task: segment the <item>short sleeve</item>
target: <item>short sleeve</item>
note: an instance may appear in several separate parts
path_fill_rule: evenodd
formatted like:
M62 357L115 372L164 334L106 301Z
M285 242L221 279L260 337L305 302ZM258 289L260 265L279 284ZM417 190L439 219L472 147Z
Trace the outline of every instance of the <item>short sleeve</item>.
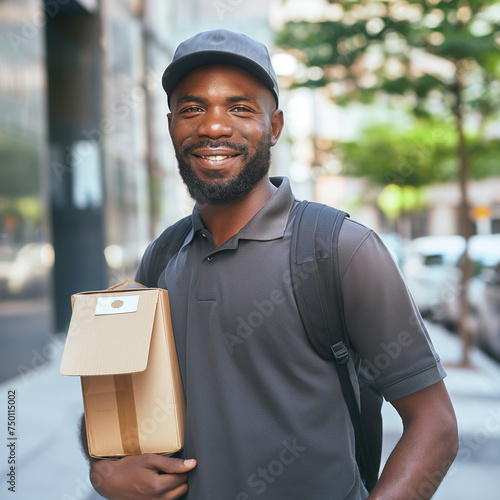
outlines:
M385 399L389 401L400 398L425 388L443 379L446 374L435 351L424 323L397 265L378 235L370 229L347 219L340 233L341 242L340 259L342 282L342 289L348 334L354 348L364 361Z

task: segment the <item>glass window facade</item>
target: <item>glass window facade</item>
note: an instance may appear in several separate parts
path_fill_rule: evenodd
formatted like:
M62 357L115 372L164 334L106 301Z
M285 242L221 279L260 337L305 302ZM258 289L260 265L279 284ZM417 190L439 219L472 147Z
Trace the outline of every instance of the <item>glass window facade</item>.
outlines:
M44 64L45 53L44 49L43 12L37 0L18 0L0 2L0 74L0 186L0 353L0 381L34 368L36 364L43 362L42 350L52 329L51 273L54 261L54 253L49 232L45 168L47 161L46 92Z

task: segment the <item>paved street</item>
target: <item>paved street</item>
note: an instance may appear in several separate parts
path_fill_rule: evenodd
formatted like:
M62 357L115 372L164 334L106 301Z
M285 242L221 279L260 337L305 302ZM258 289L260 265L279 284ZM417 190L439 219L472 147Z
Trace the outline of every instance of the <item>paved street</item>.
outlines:
M77 424L82 408L79 379L60 376L58 370L64 338L52 336L49 349L45 348L44 353L51 353L51 360L43 367L34 362L21 376L5 381L0 385L1 413L0 419L4 424L0 431L0 497L27 500L96 500L100 497L91 489L87 476L87 464L80 451L77 436ZM437 350L445 363L449 375L446 380L459 420L461 446L458 458L434 499L439 500L497 500L500 496L500 385L500 366L475 349L472 355L474 369L463 369L452 366L460 359L460 346L456 337L433 324L429 328ZM390 405L384 405L385 452L385 456L399 437L401 430L399 419ZM9 436L6 425L10 390L15 392L15 436ZM9 458L15 458L15 495L8 495Z
M40 299L16 300L0 300L0 340L1 344L0 363L0 384L15 374L20 375L33 366L43 366L51 354L50 350L51 346L48 330L50 329L51 319L50 303L47 299L41 298Z

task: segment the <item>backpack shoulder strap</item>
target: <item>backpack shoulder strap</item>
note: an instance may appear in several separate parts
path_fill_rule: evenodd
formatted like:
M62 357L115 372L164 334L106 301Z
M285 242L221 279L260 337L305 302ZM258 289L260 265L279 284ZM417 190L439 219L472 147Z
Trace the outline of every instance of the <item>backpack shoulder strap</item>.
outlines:
M319 203L303 201L299 206L294 222L290 255L293 286L300 315L309 338L317 352L325 359L334 359L335 353L341 360L348 354L339 343L349 346L344 315L337 254L339 232L347 213ZM333 351L333 346L337 346Z
M378 467L374 466L358 403L348 369L349 353L349 342L345 320L343 299L341 289L338 250L340 229L347 213L325 205L304 201L299 206L294 223L291 246L290 258L292 282L299 313L310 341L318 353L325 359L335 360L340 384L354 429L356 448L356 457L362 478L368 490L372 489L378 477Z
M183 244L192 227L192 220L190 215L181 219L169 227L155 240L147 277L147 283L144 283L145 286L154 288L158 286L158 280L161 274L166 267L170 259L179 251Z

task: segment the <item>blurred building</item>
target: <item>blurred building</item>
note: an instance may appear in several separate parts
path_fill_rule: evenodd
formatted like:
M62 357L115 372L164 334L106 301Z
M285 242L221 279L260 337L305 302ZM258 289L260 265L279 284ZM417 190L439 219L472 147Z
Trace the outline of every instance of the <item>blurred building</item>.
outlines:
M165 123L165 100L159 76L171 56L169 34L169 3L160 0L136 1L107 0L100 5L97 0L17 0L0 3L0 27L3 41L1 52L1 87L2 113L0 119L0 232L1 270L0 281L3 310L27 298L43 302L50 311L45 316L42 327L47 327L53 315L57 332L64 330L69 319L69 296L76 291L102 288L132 272L145 246L161 227L178 216L183 206L184 190L179 186Z
M43 351L49 332L65 332L71 315L70 295L79 291L101 289L132 276L146 245L169 224L191 211L192 205L177 174L177 166L166 123L167 105L160 78L179 41L200 31L220 27L242 32L271 44L272 36L268 21L270 0L222 0L213 2L161 0L1 0L0 5L0 175L0 342L2 346L0 381L22 367L32 368L50 355Z

